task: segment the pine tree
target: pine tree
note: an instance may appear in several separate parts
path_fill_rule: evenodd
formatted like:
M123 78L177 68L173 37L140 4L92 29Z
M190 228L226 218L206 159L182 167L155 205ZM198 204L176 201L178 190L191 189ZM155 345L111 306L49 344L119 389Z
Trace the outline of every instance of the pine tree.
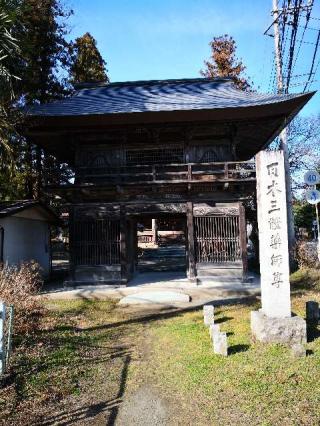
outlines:
M106 63L102 57L97 47L97 43L91 34L87 32L82 36L76 39L74 43L72 44L71 49L73 61L70 71L72 83L105 82L109 82L106 67L105 69Z
M44 182L44 171L50 164L50 182L64 180L73 174L66 165L62 165L53 157L17 133L17 127L20 117L12 107L13 104L22 103L29 105L36 103L43 103L66 96L70 91L66 79L60 76L68 73L70 64L69 44L65 38L68 31L67 20L72 11L66 9L60 0L0 0L0 14L5 12L8 17L3 21L6 26L2 31L0 21L0 51L8 46L11 50L0 65L5 65L5 72L20 78L10 78L11 84L2 85L6 90L0 90L0 105L2 114L0 114L0 138L7 143L9 155L3 155L3 149L0 153L0 198L5 199L43 197L41 187ZM2 42L8 34L6 29L12 37L10 44ZM19 54L14 54L15 44L19 45Z
M231 36L223 35L224 36L214 37L213 39L209 44L211 48L211 56L209 60L204 61L205 69L200 71L201 75L208 78L225 77L230 77L238 88L242 90L250 90L251 84L244 74L246 68L242 61L236 57L236 50L237 48L235 40Z
M26 104L39 103L44 103L65 96L67 93L66 80L61 77L64 71L68 72L70 64L69 44L65 39L68 29L66 22L72 11L66 9L59 0L23 0L16 32L22 53L22 60L20 64L21 70L21 83L17 88L23 96Z
M19 60L20 51L17 40L13 34L14 25L18 10L21 4L21 0L0 0L0 199L5 200L13 198L19 198L19 194L23 196L24 190L20 191L23 186L23 180L22 175L16 163L20 151L19 146L19 136L16 129L20 122L21 116L17 110L13 107L14 98L13 83L19 79L16 67L16 65Z
M64 37L68 34L67 20L72 12L64 7L60 0L23 0L18 23L16 29L17 34L16 38L20 40L22 59L20 63L22 81L17 84L16 91L28 106L37 103L45 103L65 96L71 91L66 79L60 76L64 73L68 73L71 61L69 50L69 44ZM56 181L67 171L61 169L59 163L38 146L33 145L31 140L21 141L25 184L26 197L31 198L38 198L43 196L42 188L44 183L44 165L50 163L55 165L50 171Z

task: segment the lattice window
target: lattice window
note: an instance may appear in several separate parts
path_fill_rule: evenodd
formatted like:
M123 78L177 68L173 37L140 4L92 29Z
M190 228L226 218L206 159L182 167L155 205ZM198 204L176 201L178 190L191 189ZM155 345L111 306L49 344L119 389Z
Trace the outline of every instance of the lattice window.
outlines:
M184 152L183 148L179 147L172 147L168 148L149 149L133 150L126 150L126 165L144 165L161 164L180 163L184 163Z
M207 163L212 162L218 162L219 160L218 156L215 150L207 150L203 155L201 159L201 162Z
M208 216L204 217L194 217L196 258L197 262L221 263L228 262L234 262L241 259L240 252L240 241L239 220L239 216Z
M77 221L73 223L71 235L72 257L74 265L111 265L120 263L120 220L99 219L97 220Z

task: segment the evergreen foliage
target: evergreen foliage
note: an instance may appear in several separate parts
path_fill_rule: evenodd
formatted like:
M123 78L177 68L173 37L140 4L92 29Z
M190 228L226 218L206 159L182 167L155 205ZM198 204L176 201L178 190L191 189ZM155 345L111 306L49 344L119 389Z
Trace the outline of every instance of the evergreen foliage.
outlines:
M2 43L3 34L9 34L11 38L10 53L8 49L8 43L4 45L8 53L4 59L7 72L10 76L10 83L3 84L3 89L0 94L1 115L0 120L0 137L3 145L9 149L1 156L0 167L0 199L35 198L43 198L44 170L51 181L60 181L72 176L71 170L65 165L60 165L58 161L48 153L17 133L20 124L23 120L22 114L17 112L17 106L28 106L37 103L43 103L66 96L70 92L70 88L64 75L68 75L71 60L68 43L65 38L68 31L66 20L71 15L72 11L66 9L60 0L0 0L0 15L5 14L8 18L6 19L7 31L1 31L0 21L0 49L3 50Z
M97 47L97 43L91 34L87 32L82 36L76 39L74 43L72 44L71 49L73 61L70 71L72 83L103 82L109 82L106 67L105 69L106 63L102 57Z
M242 90L250 90L251 86L249 80L245 77L244 72L246 68L242 61L236 57L236 50L237 48L235 40L231 36L223 35L224 36L214 37L213 39L209 44L211 48L211 55L209 60L204 61L205 69L200 71L201 75L208 78L226 77L230 77L238 88Z
M19 41L21 52L20 72L21 82L16 89L20 95L22 95L26 104L39 103L44 103L64 96L68 93L67 80L62 77L63 72L68 72L70 64L69 45L65 38L68 31L66 20L73 12L68 10L61 4L59 0L23 0L19 17L16 28L16 37Z

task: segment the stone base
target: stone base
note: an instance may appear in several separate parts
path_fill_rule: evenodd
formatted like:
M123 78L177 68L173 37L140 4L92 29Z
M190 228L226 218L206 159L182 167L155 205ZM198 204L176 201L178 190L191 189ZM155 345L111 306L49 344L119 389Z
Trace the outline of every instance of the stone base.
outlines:
M304 319L298 316L285 318L272 318L268 317L261 311L251 311L251 328L253 339L265 343L277 343L286 345L290 347L294 345L304 345L307 341L306 323Z

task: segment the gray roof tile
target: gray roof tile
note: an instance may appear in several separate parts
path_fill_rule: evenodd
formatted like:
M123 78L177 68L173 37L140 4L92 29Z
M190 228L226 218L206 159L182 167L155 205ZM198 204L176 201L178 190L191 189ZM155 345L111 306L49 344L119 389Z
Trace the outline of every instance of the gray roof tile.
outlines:
M74 95L69 98L43 105L33 106L27 111L32 116L65 116L96 115L126 113L149 112L199 110L246 107L277 103L301 96L297 94L284 95L268 94L259 94L255 92L245 92L236 88L230 79L200 79L161 80L129 82L105 84L87 85L77 90Z

